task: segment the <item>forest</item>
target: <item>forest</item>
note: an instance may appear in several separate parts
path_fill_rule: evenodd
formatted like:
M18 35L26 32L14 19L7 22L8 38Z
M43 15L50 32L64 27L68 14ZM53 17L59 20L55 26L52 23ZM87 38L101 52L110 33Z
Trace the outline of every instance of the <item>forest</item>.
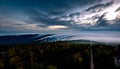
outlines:
M1 45L0 48L0 69L91 69L91 54L90 49L92 49L93 53L92 51L93 57L94 69L119 69L120 67L118 63L118 66L115 62L115 58L117 58L119 61L120 55L120 45L113 46L109 45L101 44L92 44L94 45L86 44L75 44L63 42L44 42L44 43L26 44L19 44L5 45Z

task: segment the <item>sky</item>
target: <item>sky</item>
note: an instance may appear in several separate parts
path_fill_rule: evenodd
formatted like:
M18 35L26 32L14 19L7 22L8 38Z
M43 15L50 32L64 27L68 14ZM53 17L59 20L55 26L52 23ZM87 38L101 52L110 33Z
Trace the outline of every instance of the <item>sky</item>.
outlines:
M99 32L104 31L113 31L110 33L115 34L112 32L120 32L120 0L0 0L0 35L12 34L25 33L56 33L60 32L61 33L72 33L76 32L79 33L89 31L95 31Z

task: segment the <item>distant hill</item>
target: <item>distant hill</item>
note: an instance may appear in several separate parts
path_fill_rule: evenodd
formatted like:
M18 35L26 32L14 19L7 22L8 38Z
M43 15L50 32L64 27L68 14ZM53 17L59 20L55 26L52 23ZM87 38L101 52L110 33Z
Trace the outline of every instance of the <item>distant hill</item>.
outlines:
M4 36L0 36L0 45L13 44L19 44L32 43L36 42L36 40L49 36L54 35L52 34L47 34L43 35L37 34L29 34L25 35L14 35Z
M12 35L4 36L0 36L0 45L4 45L9 44L7 45L12 44L27 44L31 43L44 42L49 42L62 41L67 39L68 38L73 37L71 36L60 35L50 34L28 34L24 35Z
M25 35L14 35L0 36L0 45L4 45L15 44L26 44L35 43L50 42L63 41L69 43L74 43L89 44L111 44L109 45L120 44L118 43L113 43L107 42L109 43L96 41L91 40L87 40L81 39L77 40L71 39L73 37L74 39L74 36L63 35L59 34L60 35L56 34L27 34Z

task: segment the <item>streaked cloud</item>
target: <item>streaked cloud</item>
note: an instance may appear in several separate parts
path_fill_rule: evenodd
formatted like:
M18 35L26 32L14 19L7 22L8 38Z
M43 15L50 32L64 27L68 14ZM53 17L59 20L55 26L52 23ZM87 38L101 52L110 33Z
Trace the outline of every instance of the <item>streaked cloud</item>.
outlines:
M21 21L9 19L5 19L6 20L4 20L4 19L0 20L1 25L0 26L1 29L14 29L18 30L16 29L21 30L31 29L32 30L40 28L36 26L38 25L36 24L31 24Z
M61 21L65 21L69 22L74 25L79 25L80 29L82 27L80 26L88 28L91 29L88 27L95 28L93 27L97 27L99 28L100 26L107 27L105 28L110 27L112 30L112 25L116 25L116 19L120 19L120 12L118 10L120 6L120 2L118 1L117 3L117 0L107 0L104 4L104 1L101 1L101 2L89 7L84 10L80 12L76 12L69 15L60 17L59 20ZM119 25L118 23L117 25Z
M9 19L4 19L6 20L3 19L1 20L0 21L1 25L0 23L0 29L6 29L7 31L7 29L11 30L9 29L14 30L53 30L58 29L69 28L67 26L61 25L56 25L44 26L46 27L40 26L43 24L37 23L30 23L32 24L22 21L15 20Z
M119 25L120 27L120 1L118 0L73 0L50 0L25 0L27 1L22 0L18 1L14 0L8 1L10 0L5 0L0 2L3 4L0 4L0 29L4 30L11 29L18 30L22 30L24 33L24 30L36 30L43 31L50 30L54 31L59 30L63 31L66 30L73 30L77 31L81 30L85 31L98 30L102 30L102 31L106 30L111 31L111 30L118 31L120 30Z
M96 5L89 7L91 8L86 9L86 11L93 12L97 12L101 11L110 6L115 2L113 1L111 1L106 3L94 4Z

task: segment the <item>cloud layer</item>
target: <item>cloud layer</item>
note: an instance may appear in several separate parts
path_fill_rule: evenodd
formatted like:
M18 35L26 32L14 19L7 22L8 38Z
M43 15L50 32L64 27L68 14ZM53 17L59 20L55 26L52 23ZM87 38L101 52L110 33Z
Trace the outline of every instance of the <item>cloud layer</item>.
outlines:
M72 13L72 14L65 16L59 18L60 21L67 21L74 25L77 25L79 27L83 27L95 29L97 26L97 30L98 29L102 30L101 26L102 28L103 26L103 31L106 27L107 30L108 28L112 30L113 29L115 28L111 26L115 26L116 24L116 29L120 30L117 28L120 26L118 26L120 23L118 21L120 20L120 16L118 15L120 15L120 11L115 11L119 9L120 5L116 3L120 3L116 1L109 1L105 3L102 3L102 2L89 7L81 12Z
M120 31L120 27L119 29L120 23L120 1L118 0L73 0L34 0L25 0L27 1L22 0L18 1L14 0L9 1L7 0L1 0L0 3L0 29L4 31L9 30L23 30L24 33L24 30L38 30L42 32L43 31L49 30L51 31L58 30L56 31L69 30L77 30L75 31L82 30L86 31L91 30L97 30L106 31L104 30L111 31Z

